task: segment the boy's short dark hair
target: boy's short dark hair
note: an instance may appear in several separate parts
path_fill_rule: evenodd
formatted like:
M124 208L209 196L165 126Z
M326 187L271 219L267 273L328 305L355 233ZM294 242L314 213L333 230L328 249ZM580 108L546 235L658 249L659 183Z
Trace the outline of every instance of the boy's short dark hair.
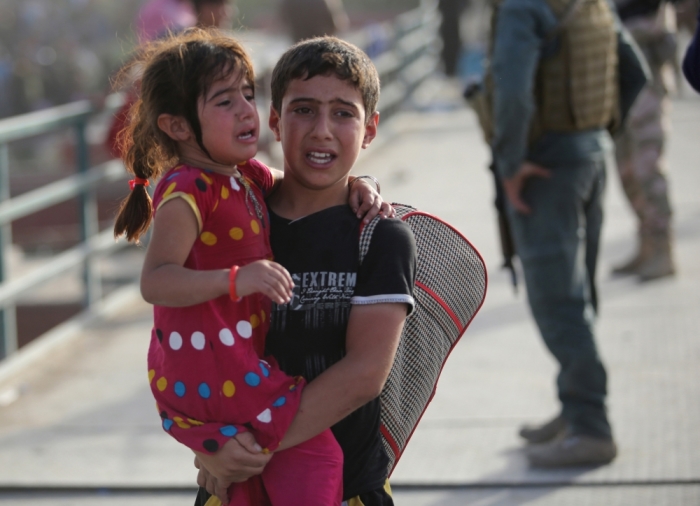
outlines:
M334 75L340 79L349 81L361 93L365 109L367 120L373 115L376 109L380 91L380 82L376 68L368 56L357 46L337 38L328 36L304 40L295 44L284 53L273 69L271 87L272 106L281 115L282 101L291 81L295 79L307 80L319 75L325 76Z

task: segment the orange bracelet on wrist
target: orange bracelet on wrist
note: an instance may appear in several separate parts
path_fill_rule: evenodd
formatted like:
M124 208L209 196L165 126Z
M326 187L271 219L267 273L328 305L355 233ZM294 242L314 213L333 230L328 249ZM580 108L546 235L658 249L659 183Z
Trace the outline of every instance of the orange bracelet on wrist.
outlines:
M231 300L235 302L240 301L241 297L237 295L236 288L236 277L240 266L235 265L231 267L229 274L229 293Z

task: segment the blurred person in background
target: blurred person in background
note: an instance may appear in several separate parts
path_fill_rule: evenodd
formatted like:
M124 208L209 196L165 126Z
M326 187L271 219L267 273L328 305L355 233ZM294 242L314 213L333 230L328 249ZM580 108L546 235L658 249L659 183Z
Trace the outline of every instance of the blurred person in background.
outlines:
M217 21L224 22L218 18L219 10L211 9L201 0L196 2L192 0L148 0L141 8L136 15L135 23L140 45L173 33L176 33L199 24L199 14L213 23ZM124 103L116 113L105 138L105 148L115 158L121 158L123 154L119 140L119 136L124 128L132 105L136 102L137 94L136 87L132 86L124 91ZM227 3L223 1L218 3Z
M603 215L603 199L607 169L614 166L613 143L609 131L622 122L646 81L644 66L608 0L495 0L492 23L490 66L484 79L488 115L481 124L493 126L488 135L495 165L507 198L507 214L524 274L530 308L546 346L560 365L556 384L562 410L546 423L522 427L519 435L529 443L525 453L532 467L599 465L612 461L618 454L607 412L607 373L598 352L595 337L595 323L598 306L595 277Z
M103 89L108 78L108 74L121 60L121 46L115 42L115 32L124 34L133 15L134 0L122 0L118 8L106 0L35 0L31 2L18 2L0 1L0 46L4 47L0 58L3 62L3 77L4 85L0 85L0 99L5 105L0 113L4 116L12 116L89 97Z
M669 2L662 0L615 0L620 18L642 51L650 69L652 78L635 102L621 131L616 138L616 151L618 170L623 189L638 219L638 249L631 259L613 269L615 275L637 275L642 282L673 275L675 270L672 252L672 211L665 168L664 152L670 125L669 115L671 106L668 93L675 88L675 75L677 48L676 19L673 7Z
M281 0L279 7L279 16L283 23L288 27L291 37L295 42L306 39L326 35L335 35L349 29L349 20L341 0Z
M169 31L176 32L180 31L188 27L194 26L197 22L197 18L194 6L191 0L148 0L143 5L139 11L136 18L136 24L139 41L141 43L147 42L166 35Z
M458 71L459 60L462 49L462 41L460 31L460 26L461 16L468 3L468 0L439 0L438 6L442 17L440 27L440 34L442 41L442 46L441 55L444 71L447 76L456 76Z
M698 92L700 93L700 9L697 12L698 19L693 30L694 34L683 58L682 69L685 76L690 85Z
M676 23L679 32L685 31L692 35L694 34L697 28L697 17L699 13L699 9L698 0L676 0L674 4L676 16Z
M2 118L10 115L11 105L5 97L9 96L12 83L12 62L9 53L0 41L0 118Z
M197 24L202 27L215 27L221 29L231 29L236 13L236 8L233 0L192 0L194 5L197 19Z

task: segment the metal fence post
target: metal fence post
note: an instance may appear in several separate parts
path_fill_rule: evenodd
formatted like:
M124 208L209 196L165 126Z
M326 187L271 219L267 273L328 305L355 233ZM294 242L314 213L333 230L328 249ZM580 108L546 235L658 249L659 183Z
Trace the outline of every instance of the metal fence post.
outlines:
M96 190L88 189L83 192L79 198L80 206L80 237L83 242L88 241L99 232ZM83 272L85 291L84 306L89 307L101 298L101 281L95 258L89 257L85 260ZM84 174L89 171L89 162L88 147L86 137L86 121L80 121L76 126L77 141L76 146L77 167L79 173Z
M16 313L14 305L7 305L4 309L0 311L0 360L6 357L17 350L18 345L17 340ZM5 282L8 276L8 266L10 250L12 243L12 233L11 222L0 226L0 283ZM7 143L0 143L0 202L10 199L10 184L9 151Z

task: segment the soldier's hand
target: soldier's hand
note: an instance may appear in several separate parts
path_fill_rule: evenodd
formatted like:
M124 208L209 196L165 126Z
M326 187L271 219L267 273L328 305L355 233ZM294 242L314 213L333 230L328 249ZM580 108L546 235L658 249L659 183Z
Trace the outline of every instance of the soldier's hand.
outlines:
M551 177L551 171L533 163L529 162L524 162L512 178L503 178L502 181L505 193L509 201L516 211L522 214L529 214L533 211L522 198L522 191L528 179L535 177L542 178L547 178Z

